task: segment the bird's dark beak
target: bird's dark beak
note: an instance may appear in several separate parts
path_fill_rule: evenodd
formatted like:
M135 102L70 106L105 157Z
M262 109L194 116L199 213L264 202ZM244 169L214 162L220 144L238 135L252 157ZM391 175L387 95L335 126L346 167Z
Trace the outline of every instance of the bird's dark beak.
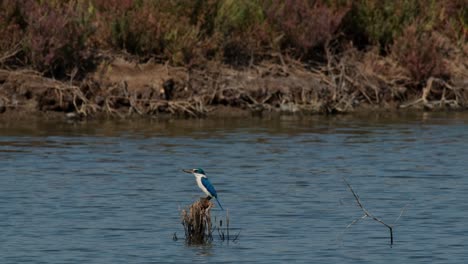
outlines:
M193 170L191 169L182 169L183 172L189 173L193 173Z

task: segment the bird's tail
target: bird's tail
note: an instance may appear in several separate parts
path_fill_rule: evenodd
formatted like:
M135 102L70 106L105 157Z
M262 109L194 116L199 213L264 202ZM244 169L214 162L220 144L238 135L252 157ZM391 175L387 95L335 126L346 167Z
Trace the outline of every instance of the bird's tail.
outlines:
M217 202L221 209L222 210L224 210L222 206L221 205L221 204L218 199L219 198L215 197Z

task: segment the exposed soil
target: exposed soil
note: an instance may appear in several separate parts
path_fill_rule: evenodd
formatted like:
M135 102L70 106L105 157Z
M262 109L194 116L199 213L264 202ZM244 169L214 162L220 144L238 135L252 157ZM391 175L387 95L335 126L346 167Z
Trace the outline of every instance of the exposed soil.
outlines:
M462 68L458 83L450 84L440 79L430 78L426 86L419 90L410 88L408 74L401 68L385 59L372 57L372 53L351 53L338 59L331 58L328 64L310 69L294 61L278 63L265 63L238 70L221 64L208 64L202 69L181 68L150 62L143 64L128 61L122 58L115 58L104 62L92 73L82 80L75 80L72 75L67 82L44 77L38 72L27 70L0 70L0 115L12 115L20 113L60 113L72 118L90 117L103 114L112 116L151 115L162 115L166 114L199 117L210 115L242 115L272 113L338 113L364 110L369 111L408 108L431 110L438 109L466 109L468 105L468 78Z

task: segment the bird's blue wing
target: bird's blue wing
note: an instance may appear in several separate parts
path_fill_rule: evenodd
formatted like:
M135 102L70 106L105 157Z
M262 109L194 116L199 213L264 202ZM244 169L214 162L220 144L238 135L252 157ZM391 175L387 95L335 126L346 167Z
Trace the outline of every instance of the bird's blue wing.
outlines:
M210 193L213 197L217 198L217 193L215 189L211 183L208 179L208 178L203 177L201 180L201 181L203 185Z

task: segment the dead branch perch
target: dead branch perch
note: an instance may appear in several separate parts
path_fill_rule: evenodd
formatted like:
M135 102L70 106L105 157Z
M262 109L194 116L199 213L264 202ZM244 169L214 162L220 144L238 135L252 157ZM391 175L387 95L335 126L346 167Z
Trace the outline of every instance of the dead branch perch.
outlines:
M182 224L184 227L186 242L190 244L203 244L212 241L212 234L211 213L210 211L213 206L209 199L202 198L195 202L190 206L189 211L185 210L186 209L182 210Z
M185 233L185 239L188 244L193 244L197 245L210 243L213 239L213 232L217 229L220 241L231 241L236 242L240 234L240 230L236 236L232 237L230 235L230 223L228 210L226 210L226 217L225 219L226 227L222 227L224 221L220 218L218 226L215 216L214 224L212 224L211 215L211 209L214 205L210 200L211 197L201 198L193 203L188 209L184 209L181 211L182 223Z
M378 222L382 224L388 228L390 232L390 245L393 245L393 227L387 224L372 214L363 206L361 201L360 200L360 199L351 186L346 180L343 176L343 180L347 185L349 189L352 193L358 205L362 210L365 214L363 216L355 220L346 227L348 228L360 220L369 217Z

